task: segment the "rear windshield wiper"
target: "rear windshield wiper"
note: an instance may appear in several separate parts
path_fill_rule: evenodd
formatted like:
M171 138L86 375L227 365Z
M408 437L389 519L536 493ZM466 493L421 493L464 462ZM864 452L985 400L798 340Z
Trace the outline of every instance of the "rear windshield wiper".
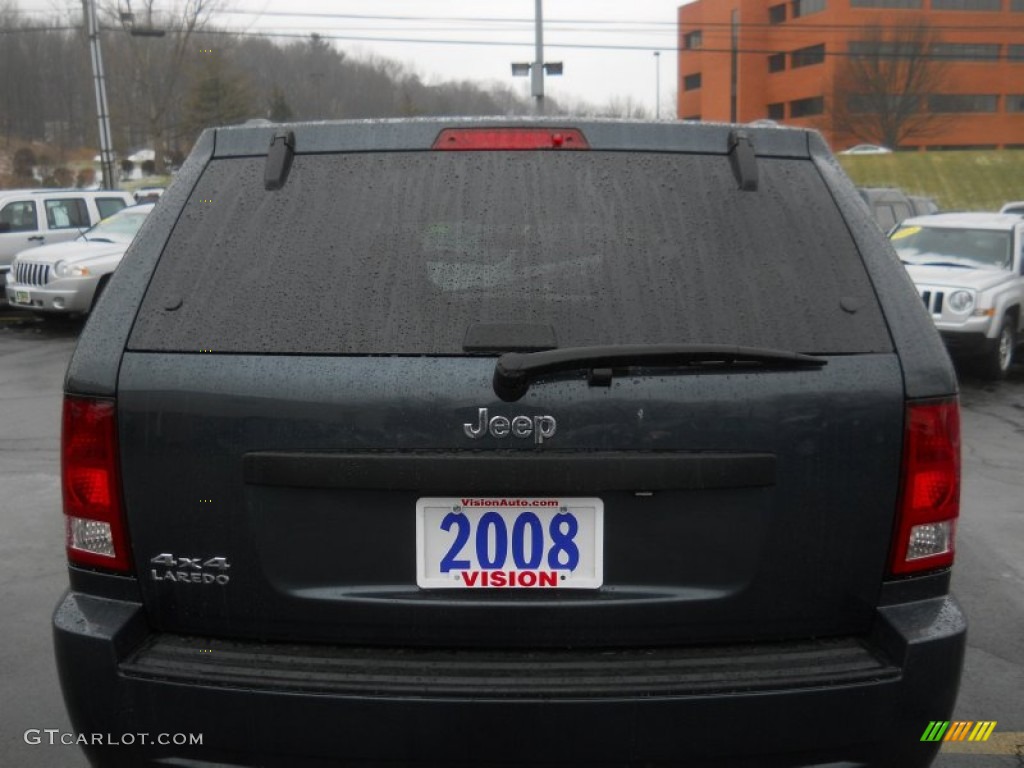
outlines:
M786 369L823 366L828 362L823 358L782 350L723 345L685 344L641 344L637 345L608 345L558 349L529 353L510 352L500 356L497 360L493 377L493 387L497 396L507 402L516 401L526 394L531 383L546 374L587 370L591 385L610 385L613 369L631 367L659 367L678 368L700 366L705 370L740 366L764 369Z

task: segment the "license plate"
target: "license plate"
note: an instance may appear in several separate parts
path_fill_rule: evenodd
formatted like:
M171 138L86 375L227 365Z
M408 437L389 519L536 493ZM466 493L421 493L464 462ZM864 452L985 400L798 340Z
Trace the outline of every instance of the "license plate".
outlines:
M31 300L30 293L27 291L15 290L15 302L22 304L30 304Z
M596 498L466 497L462 498L420 498L416 507L417 583L420 588L554 588L596 589L603 584L603 501Z

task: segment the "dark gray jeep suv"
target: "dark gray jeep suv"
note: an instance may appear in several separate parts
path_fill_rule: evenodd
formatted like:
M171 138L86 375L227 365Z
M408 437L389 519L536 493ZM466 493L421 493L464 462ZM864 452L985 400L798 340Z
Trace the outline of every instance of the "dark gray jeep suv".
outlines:
M84 330L67 374L62 451L70 588L54 615L56 654L67 707L79 733L116 735L85 747L94 765L235 766L409 765L927 766L938 747L921 735L952 712L964 653L965 619L948 590L960 496L957 385L943 346L906 273L817 133L674 123L426 120L250 126L207 131L145 225Z

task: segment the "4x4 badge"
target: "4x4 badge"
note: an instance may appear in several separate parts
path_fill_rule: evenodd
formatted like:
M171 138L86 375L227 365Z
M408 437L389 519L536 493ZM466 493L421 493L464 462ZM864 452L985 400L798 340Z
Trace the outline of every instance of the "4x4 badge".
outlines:
M538 415L534 416L520 415L510 417L499 415L489 417L488 408L478 408L478 421L475 425L471 423L464 423L463 428L466 435L473 439L479 439L488 434L496 438L514 437L523 439L533 437L535 443L539 444L555 435L557 428L555 417L548 415Z
M225 557L184 557L169 553L162 553L150 559L150 564L157 567L151 568L151 579L157 581L172 581L178 583L210 584L225 585L229 583L231 577L225 572L231 567Z

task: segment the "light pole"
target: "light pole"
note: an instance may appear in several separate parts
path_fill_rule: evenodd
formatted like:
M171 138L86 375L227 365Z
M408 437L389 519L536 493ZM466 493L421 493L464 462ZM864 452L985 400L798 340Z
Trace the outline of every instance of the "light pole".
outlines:
M655 51L653 54L655 58L656 66L656 119L660 119L660 51Z
M83 8L87 29L87 36L89 40L98 118L102 183L103 189L116 189L116 182L114 172L114 158L104 72L99 36L99 30L96 13L95 0L83 0Z
M102 189L117 189L116 176L114 170L114 156L105 78L95 0L82 0L84 17L90 49L97 111L102 182ZM120 14L122 23L132 36L149 37L162 37L165 31L153 28L150 17L147 27L136 27L134 23L134 15L130 12Z
M531 74L532 78L531 86L532 94L536 101L536 109L538 114L544 114L544 100L543 42L542 0L536 0L535 5L535 55Z
M535 62L512 62L512 76L531 76L531 94L535 101L535 111L539 114L544 114L544 75L561 75L563 71L563 66L561 62L543 63L543 33L542 0L535 0Z

